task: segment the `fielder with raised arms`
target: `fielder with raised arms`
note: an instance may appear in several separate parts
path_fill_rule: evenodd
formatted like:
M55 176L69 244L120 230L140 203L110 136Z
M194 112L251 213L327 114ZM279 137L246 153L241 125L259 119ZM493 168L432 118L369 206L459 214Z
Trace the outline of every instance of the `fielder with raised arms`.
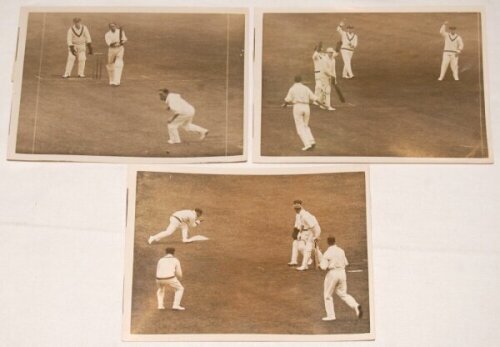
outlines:
M116 23L110 23L109 26L110 30L105 35L105 41L108 47L108 63L106 66L109 78L109 84L115 87L120 86L121 82L121 77L124 65L123 56L124 58L124 45L127 41L127 37L126 37L122 27L118 29Z
M447 21L442 24L440 29L440 33L443 37L445 41L440 75L437 81L442 81L444 78L449 65L451 68L454 80L459 80L458 61L459 54L461 53L464 48L463 39L456 32L456 26L449 26Z
M354 77L352 70L351 60L355 50L358 44L358 36L353 32L354 28L351 24L346 26L344 21L341 21L337 29L341 39L341 45L340 50L344 64L342 76L343 78L350 79Z

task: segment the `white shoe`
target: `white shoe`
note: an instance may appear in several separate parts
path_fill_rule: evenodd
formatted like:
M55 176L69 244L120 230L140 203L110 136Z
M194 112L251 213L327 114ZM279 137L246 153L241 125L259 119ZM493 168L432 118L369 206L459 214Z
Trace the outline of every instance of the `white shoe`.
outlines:
M305 147L304 148L303 146L302 151L307 151L313 148L313 146L311 145Z
M440 81L444 80L441 78L436 79L439 81Z
M357 315L358 319L361 319L363 315L363 311L361 305L358 305L355 309L356 317Z
M168 140L167 143L172 144L177 144L181 142L177 142L172 140Z
M83 75L78 75L79 78L84 78L87 76Z
M329 106L327 110L330 111L332 111L336 110L336 109L330 106Z
M307 264L307 265L311 265L313 262L312 258L311 260L310 258Z
M148 240L148 244L150 244L151 245L155 240L153 236L150 236Z
M209 132L207 129L205 132L203 132L200 136L200 140L204 140L205 139Z
M307 266L303 267L305 266L299 266L301 267L297 267L296 270L300 271L304 271L308 270L308 267Z
M289 261L288 266L296 266L299 264L295 262L290 262Z
M323 317L322 320L325 321L331 321L336 320L336 317L332 316L325 316L327 317Z
M66 75L66 74L61 77L65 79L66 79L70 77L70 75Z
M190 239L186 239L181 241L184 243L190 243L194 241Z
M163 306L158 306L158 310L163 310L166 308Z
M176 310L181 311L185 310L185 308L181 306L174 306L173 305L172 310Z

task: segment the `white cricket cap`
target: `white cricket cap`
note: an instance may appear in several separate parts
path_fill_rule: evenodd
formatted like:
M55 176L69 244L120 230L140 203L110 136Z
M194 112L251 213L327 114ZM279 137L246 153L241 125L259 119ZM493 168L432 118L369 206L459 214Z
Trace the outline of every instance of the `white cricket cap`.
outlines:
M335 52L333 48L332 47L328 47L330 48L327 48L326 52L329 53L334 53Z

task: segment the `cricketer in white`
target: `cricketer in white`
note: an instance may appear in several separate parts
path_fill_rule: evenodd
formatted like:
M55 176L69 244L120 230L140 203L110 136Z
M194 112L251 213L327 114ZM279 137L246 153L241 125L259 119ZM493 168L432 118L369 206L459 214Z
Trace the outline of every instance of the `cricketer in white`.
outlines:
M205 236L199 235L194 236L190 238L188 233L189 227L194 227L199 226L201 222L200 218L203 212L198 207L193 210L180 210L175 212L171 215L169 220L169 224L166 230L160 232L155 235L149 237L148 243L151 244L171 235L178 229L181 228L182 238L183 243L189 243L194 241L198 241L209 240Z
M65 78L69 78L73 69L75 60L78 59L78 77L82 78L86 76L84 74L86 59L86 51L88 47L89 55L93 54L90 34L88 29L85 25L81 24L81 18L73 18L73 25L68 29L67 36L68 53L65 71L62 77Z
M182 271L180 261L174 257L175 248L166 248L166 255L158 261L156 275L157 291L158 309L161 310L165 309L164 304L165 289L167 285L175 289L175 291L172 309L175 310L185 310L185 308L181 306L181 302L184 290L184 288L178 279L182 279Z
M167 110L172 112L173 116L168 121L169 144L176 144L181 143L178 127L181 127L187 131L192 132L197 132L200 136L200 140L204 140L208 133L208 130L192 123L195 113L195 108L191 105L178 94L170 92L167 88L164 88L159 90L160 99L167 105Z
M297 132L304 146L301 150L306 151L314 149L316 143L309 126L310 110L309 104L314 101L318 102L319 100L309 88L301 83L302 79L301 76L296 76L294 80L295 82L289 90L287 95L284 100L285 101L282 107L286 107L289 104L293 104L293 115Z
M109 84L112 86L119 86L121 83L121 78L124 65L123 57L124 57L124 43L128 41L122 28L117 29L117 25L114 23L110 23L109 26L110 30L105 35L105 41L108 47L108 62L106 66L109 78Z
M340 50L344 64L342 77L348 79L355 77L352 71L351 61L355 50L358 45L358 36L353 32L354 28L351 24L346 26L342 20L337 28L337 32L339 33L342 43ZM346 29L344 31L344 26Z
M460 54L464 48L463 39L456 32L456 26L448 26L448 22L444 22L440 29L440 33L443 37L445 41L440 75L438 79L439 81L443 80L449 65L451 68L454 80L459 80L458 59Z
M336 319L333 300L333 292L335 292L349 307L355 311L356 315L359 319L362 318L362 308L352 296L347 293L347 283L345 267L349 264L343 250L335 244L335 237L329 236L327 240L329 247L321 257L320 266L322 270L327 270L328 272L325 277L324 284L324 301L326 313L327 315L321 319L325 321L331 321Z
M316 252L315 241L321 236L321 229L315 216L303 209L301 200L295 200L293 203L293 207L296 213L295 223L294 227L300 231L297 240L294 240L292 246L292 256L290 266L296 265L299 251L303 254L302 265L296 268L296 269L300 271L308 270L308 266L311 262L311 254L314 249Z

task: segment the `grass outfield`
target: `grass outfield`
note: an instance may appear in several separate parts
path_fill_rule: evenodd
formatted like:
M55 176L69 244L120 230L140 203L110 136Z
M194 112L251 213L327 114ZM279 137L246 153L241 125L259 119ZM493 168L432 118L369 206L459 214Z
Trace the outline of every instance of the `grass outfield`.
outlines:
M268 14L264 15L261 150L263 156L359 156L457 158L471 157L482 158L488 157L486 133L481 58L480 23L478 15L473 13L455 14L429 14L370 13L366 14ZM292 83L294 75L301 74L310 88L314 90L313 64L311 58L315 44L322 39L325 47L334 46L338 38L336 26L343 18L354 26L360 40L352 61L355 78L351 80L339 79L340 86L347 100L347 104L341 104L332 90L332 102L337 109L333 112L312 108L310 126L318 144L314 151L301 152L302 144L295 131L291 108L283 109L279 107ZM453 81L449 70L444 82L438 82L444 41L438 31L445 19L458 26L457 32L463 37L465 48L459 59L460 82ZM337 76L342 77L343 62L340 56L336 58Z
M335 334L368 333L370 329L365 190L364 173L354 173L288 176L232 176L153 173L138 173L134 254L131 333L136 334L222 333L269 334ZM359 321L349 307L334 295L337 318L336 322L324 322L323 284L325 272L312 270L301 272L287 266L291 251L291 232L295 218L291 202L297 198L304 199L305 207L317 217L322 228L321 249L326 249L326 236L333 233L352 264L349 268L364 271L348 273L348 290L364 307L366 315ZM183 268L185 292L182 304L187 311L157 310L155 275L157 261L162 257L167 246L174 246ZM181 208L203 208L205 221L197 228L191 229L190 235L200 234L209 237L210 241L182 244L179 231L155 244L148 245L147 240L150 235L166 228L170 214ZM174 291L168 291L165 300L166 308L170 307Z
M44 14L31 14L29 18L16 152L21 153L159 157L179 157L240 155L243 151L244 61L245 20L244 15L202 14L96 14L48 13L45 19L45 31L43 30ZM92 37L94 52L105 52L101 80L91 79L96 57L87 54L86 79L62 80L67 57L66 34L74 16L81 16ZM170 116L156 93L162 86L180 94L197 109L194 122L210 130L209 136L201 143L198 136L181 131L182 145L168 145L167 121ZM108 54L103 35L108 31L107 25L111 20L123 25L128 41L125 48L122 84L119 88L109 87L105 65ZM72 75L77 73L76 61Z

